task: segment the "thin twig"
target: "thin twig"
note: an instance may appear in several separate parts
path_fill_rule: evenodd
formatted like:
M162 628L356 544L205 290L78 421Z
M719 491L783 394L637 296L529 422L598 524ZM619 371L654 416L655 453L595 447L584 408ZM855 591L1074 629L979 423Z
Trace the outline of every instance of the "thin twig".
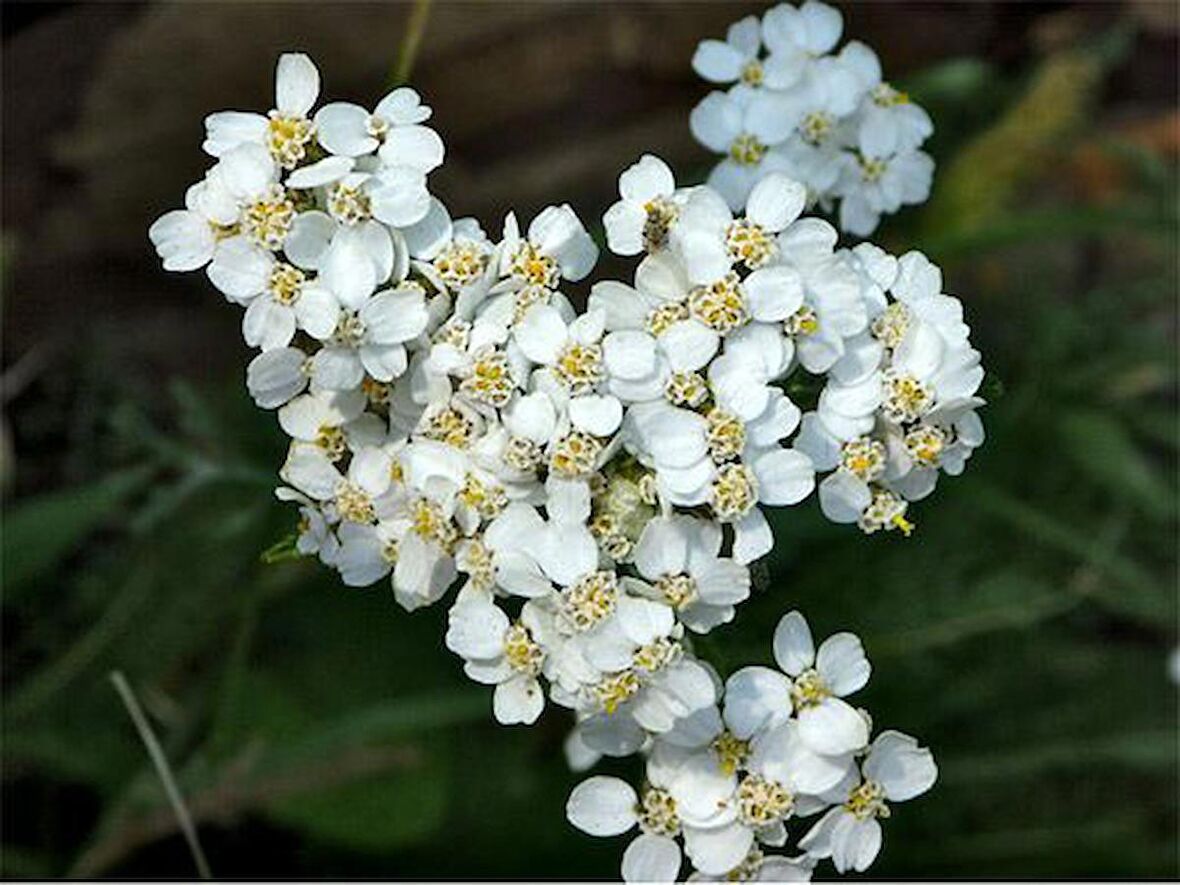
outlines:
M194 860L199 876L207 881L213 877L199 840L198 835L187 807L173 776L166 757L128 682L120 671L112 671L108 676L120 696L153 763Z
M427 24L432 0L415 0L409 16L405 33L403 37L393 78L392 86L400 86L406 84L410 78Z

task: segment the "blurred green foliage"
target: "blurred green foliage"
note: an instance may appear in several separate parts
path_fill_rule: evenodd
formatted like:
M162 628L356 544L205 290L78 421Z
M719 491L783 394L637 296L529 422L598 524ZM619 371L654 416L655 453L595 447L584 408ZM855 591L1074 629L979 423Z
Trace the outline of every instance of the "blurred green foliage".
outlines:
M944 175L932 204L886 225L886 244L899 250L918 245L943 265L948 290L962 295L989 373L988 441L962 476L913 509L920 527L913 538L866 536L823 522L814 503L774 514L777 545L737 621L700 644L703 653L725 671L768 659L772 626L790 606L806 610L818 634L849 628L863 635L877 673L862 699L881 725L917 734L934 748L942 772L936 789L889 820L876 876L1168 876L1177 875L1177 688L1167 677L1167 657L1176 644L1177 422L1176 402L1177 176L1174 162L1117 135L1099 137L1080 115L1101 80L1098 59L1051 57L1030 77L1006 76L971 58L947 62L905 84L940 122L935 149ZM177 382L165 407L151 407L102 372L100 352L74 366L115 407L97 412L85 484L10 503L4 520L4 875L191 875L192 865L152 768L104 674L125 671L155 725L198 825L213 869L220 876L599 877L614 875L621 843L583 838L564 823L564 799L575 780L560 753L567 717L552 710L535 729L501 729L490 720L490 692L467 682L441 643L446 606L407 616L384 586L350 591L314 563L262 554L291 531L292 512L269 494L284 443L271 415L256 412L238 381L200 392ZM1063 184L1063 160L1084 141L1118 176L1114 199L1080 199ZM1047 84L1081 89L1052 121L1041 115ZM1080 63L1094 76L1061 79L1060 71ZM984 205L969 196L1002 178Z

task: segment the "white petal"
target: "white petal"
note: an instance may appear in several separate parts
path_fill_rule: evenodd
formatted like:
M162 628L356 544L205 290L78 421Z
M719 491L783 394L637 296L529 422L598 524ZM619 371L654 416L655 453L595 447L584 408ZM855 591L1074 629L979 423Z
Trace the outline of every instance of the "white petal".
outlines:
M612 376L616 376L626 380L634 380L648 377L656 369L656 348L654 339L644 331L626 329L610 333L603 341L603 354L606 365Z
M767 554L773 547L773 533L763 513L757 508L756 507L734 524L735 538L733 548L733 558L740 563L747 564L756 560Z
M820 646L816 655L816 669L826 685L836 696L845 697L861 689L868 682L871 672L871 667L859 638L852 633L842 632L828 637Z
M762 322L778 322L786 319L803 305L804 289L802 276L792 268L784 266L762 268L755 271L742 283L752 318Z
M420 125L397 126L389 131L379 153L383 162L390 166L405 166L427 174L442 164L446 152L442 140L434 130Z
M746 740L759 732L774 726L790 717L792 708L790 692L790 682L783 674L766 667L753 666L740 669L726 680L725 693L724 720L730 731L739 739Z
M802 184L781 173L771 173L762 179L751 191L747 201L746 215L748 219L756 223L768 231L776 233L783 230L801 214L807 199L807 190Z
M645 154L639 160L620 175L619 184L620 195L623 199L646 202L656 197L669 196L675 189L675 183L672 171L664 161L652 154Z
M608 437L616 431L621 423L623 411L619 400L612 396L589 395L572 398L568 406L570 419L575 427L597 437Z
M874 741L864 765L864 776L882 785L890 801L906 801L927 791L937 779L937 768L929 749L920 747L914 738L896 731L887 731L880 734Z
M685 851L698 871L708 875L722 877L744 860L753 842L753 831L735 822L722 827L712 829L684 828Z
M864 747L868 741L868 727L862 716L845 701L834 697L827 697L818 704L801 710L798 717L800 738L815 752L825 755L841 755L854 752Z
M295 189L309 189L323 186L337 181L346 176L352 171L354 161L351 157L335 156L329 156L314 163L295 170L287 178L286 183L287 187Z
M217 245L207 272L209 278L218 289L229 298L243 302L263 291L267 284L275 262L270 253L255 246L241 236L234 236L221 241Z
M342 102L333 102L322 107L315 115L316 132L320 144L331 153L344 157L358 157L373 152L378 146L379 142L368 131L369 112L364 108L354 104Z
M598 775L587 779L574 788L567 802L566 811L567 818L575 827L592 836L612 836L624 833L636 824L635 808L639 797L630 785L618 778Z
M328 214L317 211L298 213L284 243L284 253L293 264L305 270L314 270L318 268L336 230L337 224Z
M535 678L523 675L517 676L498 685L493 693L493 713L498 722L505 725L534 723L544 709L544 695L538 682Z
M559 313L553 308L546 305L536 305L530 309L516 326L515 338L523 353L535 363L552 365L567 340L567 328Z
M302 290L294 306L295 314L299 327L315 338L322 341L330 337L338 322L340 310L339 305L334 295L325 288L318 287L313 284Z
M279 59L276 72L276 107L283 115L298 116L306 116L318 97L320 86L320 77L317 68L307 55L300 53L284 53Z
M810 460L801 452L789 449L775 449L756 458L752 466L758 482L759 501L771 505L792 505L806 498L815 487L814 472Z
M266 350L285 347L289 344L294 335L296 326L294 311L288 306L280 304L268 297L258 297L250 303L243 315L242 327L244 339L248 345Z
M194 270L206 265L213 256L216 242L212 229L207 221L195 212L184 210L173 210L160 217L149 229L149 236L161 259L165 270L179 272Z
M255 357L247 367L247 387L259 408L270 409L277 408L298 394L307 386L308 378L303 368L307 358L306 354L298 348L287 347L264 352Z
M377 284L377 273L368 251L361 231L353 228L339 230L321 261L320 278L332 291L344 306L353 309L358 309L374 291Z
M421 220L404 229L403 233L409 253L413 258L425 261L433 259L438 253L452 238L453 228L450 216L442 202L432 198L429 211Z
M395 227L404 228L421 220L430 211L431 203L424 172L408 166L393 166L377 174L370 190L371 207L375 218Z
M713 92L706 96L693 110L690 115L690 128L694 137L703 145L716 153L724 153L728 151L731 142L741 133L742 119L742 110L729 96L721 92Z
M640 835L629 844L623 855L621 870L624 881L630 883L674 883L678 880L682 859L678 844L669 837L646 833Z
M773 650L776 662L783 671L792 676L797 676L806 669L812 666L815 660L815 647L810 629L804 616L799 611L792 611L782 617L776 627L773 640Z
M230 111L211 114L205 118L206 137L201 149L212 156L219 157L243 143L251 142L262 144L266 136L268 121L266 117L260 114Z
M502 653L505 633L509 626L508 618L500 608L493 603L489 596L461 599L451 608L448 617L448 628L445 635L445 644L448 649L466 658L483 659L493 659Z
M702 41L698 46L691 63L694 71L707 81L720 84L731 83L739 79L743 67L747 60L746 55L726 42L711 39Z
M368 340L374 343L387 345L405 342L417 337L425 329L428 317L422 292L416 289L403 289L379 293L370 299L359 312L366 329Z
M717 351L721 339L714 330L695 320L690 319L676 322L669 326L659 338L660 347L673 371L689 372L701 369L710 361Z

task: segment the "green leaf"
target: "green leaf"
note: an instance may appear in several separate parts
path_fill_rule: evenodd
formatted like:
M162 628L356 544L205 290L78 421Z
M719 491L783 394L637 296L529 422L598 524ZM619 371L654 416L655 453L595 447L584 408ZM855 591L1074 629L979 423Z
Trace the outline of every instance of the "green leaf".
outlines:
M1059 425L1063 450L1084 471L1085 475L1102 486L1111 495L1136 505L1153 517L1166 518L1173 510L1172 490L1169 484L1161 479L1136 445L1125 427L1109 414L1087 410L1062 414Z
M154 471L150 467L142 466L114 473L94 483L40 496L17 505L6 515L2 543L5 603L11 603L19 590L51 571L91 533L111 517L132 496L144 487Z
M267 804L263 812L273 821L299 830L307 836L353 850L382 853L419 841L431 835L442 826L451 787L441 754L426 754L411 746L400 748L372 748L373 765L387 764L396 769L390 773L356 779L343 785L275 800Z

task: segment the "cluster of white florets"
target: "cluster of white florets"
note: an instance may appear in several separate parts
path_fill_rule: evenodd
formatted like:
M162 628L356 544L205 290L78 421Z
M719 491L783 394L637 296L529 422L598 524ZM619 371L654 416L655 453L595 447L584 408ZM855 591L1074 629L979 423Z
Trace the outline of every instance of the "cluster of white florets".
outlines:
M837 633L815 647L807 621L794 610L780 620L773 639L776 668L753 666L736 671L718 691L719 703L698 709L666 731L645 736L640 745L616 744L611 754L640 751L646 759L645 776L639 790L618 777L592 776L572 790L566 816L581 830L595 836L613 836L639 830L623 853L622 874L628 882L678 882L685 854L695 870L689 881L809 881L817 861L830 859L838 872L866 870L876 857L883 841L880 820L890 816L890 805L927 792L938 776L932 754L909 735L887 730L870 741L871 717L843 699L864 687L872 671L859 639L851 633ZM585 719L570 738L569 755L580 765L590 765L603 750L602 726ZM795 819L811 818L794 847L787 849Z
M798 8L785 3L770 9L760 20L752 15L730 26L726 40L703 40L693 59L694 70L705 80L729 88L708 94L691 114L691 129L699 143L724 157L711 172L708 183L723 195L732 209L741 209L754 185L770 172L784 172L807 187L809 200L830 211L839 201L839 220L842 230L863 237L873 233L881 217L928 198L935 163L920 147L934 130L927 112L884 80L880 63L872 48L853 40L833 55L842 33L841 12L816 0L808 0Z
M267 115L231 112L209 116L205 148L217 161L177 210L161 216L149 232L167 270L199 270L243 312L244 341L259 351L246 370L249 393L291 437L277 495L301 510L296 550L317 557L354 587L387 580L407 611L435 603L457 586L444 641L473 680L493 687L493 716L502 723L533 723L548 701L574 711L578 725L569 745L578 761L644 752L650 785L641 800L628 786L593 778L571 798L570 819L590 832L618 832L623 819L644 832L623 863L628 878L672 878L681 868L677 834L703 875L808 875L815 858L831 856L838 868L863 869L875 855L886 804L928 789L934 775L928 752L890 731L869 746L867 718L838 699L863 685L869 669L855 636L835 636L816 651L798 614L785 618L775 648L784 672L741 670L726 683L693 652L693 638L731 620L751 588L749 565L774 546L763 508L800 504L819 483L822 509L832 520L910 534L906 504L929 493L940 471L957 474L982 437L975 394L982 376L957 299L941 293L940 272L917 252L896 259L869 245L839 250L833 226L802 216L808 189L782 173L765 174L750 190L740 215L710 186L678 187L667 164L647 154L619 177L620 200L603 217L608 246L619 255L640 256L633 282L598 281L580 314L566 293L595 266L599 248L569 205L547 207L523 231L512 213L494 240L472 219L455 220L426 184L445 152L415 91L396 88L371 111L344 102L315 107L320 76L308 57L291 53L278 62L276 108ZM785 844L784 820L834 806L802 843L804 858L767 860L761 849ZM609 826L595 822L600 792L616 814Z

